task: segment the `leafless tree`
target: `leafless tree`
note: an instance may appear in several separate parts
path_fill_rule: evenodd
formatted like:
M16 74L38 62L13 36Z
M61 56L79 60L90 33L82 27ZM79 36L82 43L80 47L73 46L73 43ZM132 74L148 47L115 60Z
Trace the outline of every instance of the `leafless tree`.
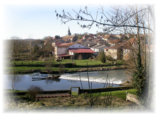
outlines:
M133 17L140 12L148 9L152 9L152 7L150 6L146 6L145 8L141 9L134 13L125 15L124 11L129 13L132 10L128 9L123 10L124 7L127 7L125 6L118 6L116 11L111 11L110 14L106 13L105 12L104 8L101 6L102 7L98 8L97 13L95 18L93 18L92 14L89 12L88 11L87 6L85 6L84 9L80 9L79 12L78 12L73 9L73 10L75 14L75 18L73 14L71 14L68 12L66 13L63 9L62 14L61 14L56 11L55 11L57 19L60 18L62 23L62 24L66 24L68 22L73 21L84 21L89 22L91 23L87 25L85 24L81 24L78 22L77 23L80 27L85 28L89 28L89 29L93 26L94 22L99 29L104 29L102 30L107 32L105 33L108 33L116 29L119 30L123 29L124 28L138 28L136 27L141 28L147 29L153 31L155 31L154 30L148 27L144 26L140 24L128 24L128 20L132 19L132 17Z
M150 64L149 61L150 54L148 52L148 58L147 60L146 55L142 57L142 42L143 38L141 37L143 33L144 37L146 32L154 34L154 12L153 14L154 9L153 6L149 5L126 5L128 6L122 5L124 6L118 6L114 7L107 13L105 12L104 7L102 7L98 8L97 13L95 18L93 18L92 14L88 11L87 6L82 9L78 10L80 11L78 12L74 10L75 16L63 10L61 14L56 11L55 11L57 18L61 19L62 24L64 24L71 21L78 21L77 23L80 27L84 28L88 28L90 29L93 25L95 23L98 29L102 29L106 34L109 33L121 33L125 35L129 35L130 38L132 38L136 39L137 48L131 47L131 48L133 52L133 61L135 68L136 71L140 74L139 78L143 80L144 79L148 82L146 78L147 77L149 76L145 75L150 72L149 69ZM147 12L152 18L149 19L147 25L147 20L146 22L145 17L147 17ZM80 24L79 21L85 21L90 24ZM141 59L144 57L145 61ZM146 63L142 64L142 62L143 61ZM144 73L144 75L140 75L143 73ZM149 40L149 35L148 38Z
M12 58L16 58L27 59L27 55L26 55L28 51L29 53L29 41L20 39L21 38L14 36L16 37L11 37L11 39L9 41L9 45L7 45L7 50L8 48L10 53L12 57Z

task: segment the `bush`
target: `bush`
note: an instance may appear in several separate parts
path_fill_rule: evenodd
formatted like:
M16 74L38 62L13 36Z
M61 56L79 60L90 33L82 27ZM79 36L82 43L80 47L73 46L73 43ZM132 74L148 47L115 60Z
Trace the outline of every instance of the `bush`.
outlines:
M28 89L28 95L31 100L35 100L36 98L36 94L38 94L42 92L44 90L38 86L30 86Z
M78 60L82 60L82 56L81 53L78 57Z
M96 60L96 57L94 56L92 56L92 59Z
M61 74L65 73L65 65L64 64L60 64L59 67L59 74Z
M103 63L107 62L106 61L106 57L104 52L103 50L100 54L100 61Z
M113 56L108 55L107 57L106 55L106 59L110 61L111 61L115 60L111 57Z

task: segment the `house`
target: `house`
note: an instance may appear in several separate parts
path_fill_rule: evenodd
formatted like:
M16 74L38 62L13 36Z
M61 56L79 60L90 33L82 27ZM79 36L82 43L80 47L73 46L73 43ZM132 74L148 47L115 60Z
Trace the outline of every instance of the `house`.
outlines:
M96 42L90 41L85 41L80 44L86 47L90 47L96 45Z
M62 37L62 39L63 41L68 42L69 39L72 44L72 42L76 42L78 39L79 38L75 35L68 35L70 36L66 36Z
M56 44L58 45L54 44L54 54L57 60L58 58L63 56L64 57L70 57L70 55L68 55L67 51L68 47L74 44L75 43L63 43L59 44Z
M109 39L108 44L110 44L110 46L114 46L122 41L120 40L110 40Z
M111 47L104 48L105 55L107 56L111 56L113 59L118 60L125 59L123 60L128 60L130 55L132 54L132 48L137 49L137 46L136 39L132 38L128 40L129 41L123 42L121 44L121 42Z
M111 56L113 59L118 60L122 59L123 53L122 55L123 51L121 47L122 46L115 45L117 46L115 46L104 48L104 52L106 56Z
M54 49L55 53L54 51L56 58L57 59L69 58L74 57L72 58L76 59L80 56L78 55L82 55L82 58L85 59L91 57L93 55L94 51L89 48L77 43L61 43L63 44L59 44L55 46L55 51Z
M94 45L94 46L90 48L94 51L95 51L94 55L99 55L97 54L105 49L103 48L105 48L109 47L104 44L103 45L98 43L96 44L98 45Z
M87 47L80 44L76 44L78 43L75 44L68 47L68 54L72 56L74 59L78 59L81 54L82 58L83 59L88 59L89 57L93 57L92 56L94 52L94 51Z

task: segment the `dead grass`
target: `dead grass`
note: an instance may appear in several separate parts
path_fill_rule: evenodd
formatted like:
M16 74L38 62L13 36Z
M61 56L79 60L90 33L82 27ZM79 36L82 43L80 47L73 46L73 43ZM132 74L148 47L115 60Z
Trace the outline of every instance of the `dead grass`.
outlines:
M44 109L48 108L50 109L54 109L58 107L59 108L64 108L64 107L68 109L72 108L72 109L76 108L81 109L88 109L89 107L87 102L88 98L87 101L83 96L80 96L76 97L64 97L52 98L44 100L32 102L28 102L20 101L17 103L17 106L14 105L16 105L14 101L8 104L7 102L5 109L14 109L12 110L16 109L14 108L22 110L39 109ZM95 102L94 107L94 109L103 109L103 108L107 109L113 108L111 109L118 110L133 109L137 108L137 105L132 102L128 102L121 98L114 96L112 96L112 101L111 105L106 105L105 103L106 97L99 97L99 99Z

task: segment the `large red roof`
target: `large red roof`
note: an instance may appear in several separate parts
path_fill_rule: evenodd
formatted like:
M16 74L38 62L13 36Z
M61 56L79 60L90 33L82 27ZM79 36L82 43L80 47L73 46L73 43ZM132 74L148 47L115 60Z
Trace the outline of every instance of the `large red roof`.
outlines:
M95 53L93 50L89 49L76 49L74 50L69 50L70 52L77 53Z

